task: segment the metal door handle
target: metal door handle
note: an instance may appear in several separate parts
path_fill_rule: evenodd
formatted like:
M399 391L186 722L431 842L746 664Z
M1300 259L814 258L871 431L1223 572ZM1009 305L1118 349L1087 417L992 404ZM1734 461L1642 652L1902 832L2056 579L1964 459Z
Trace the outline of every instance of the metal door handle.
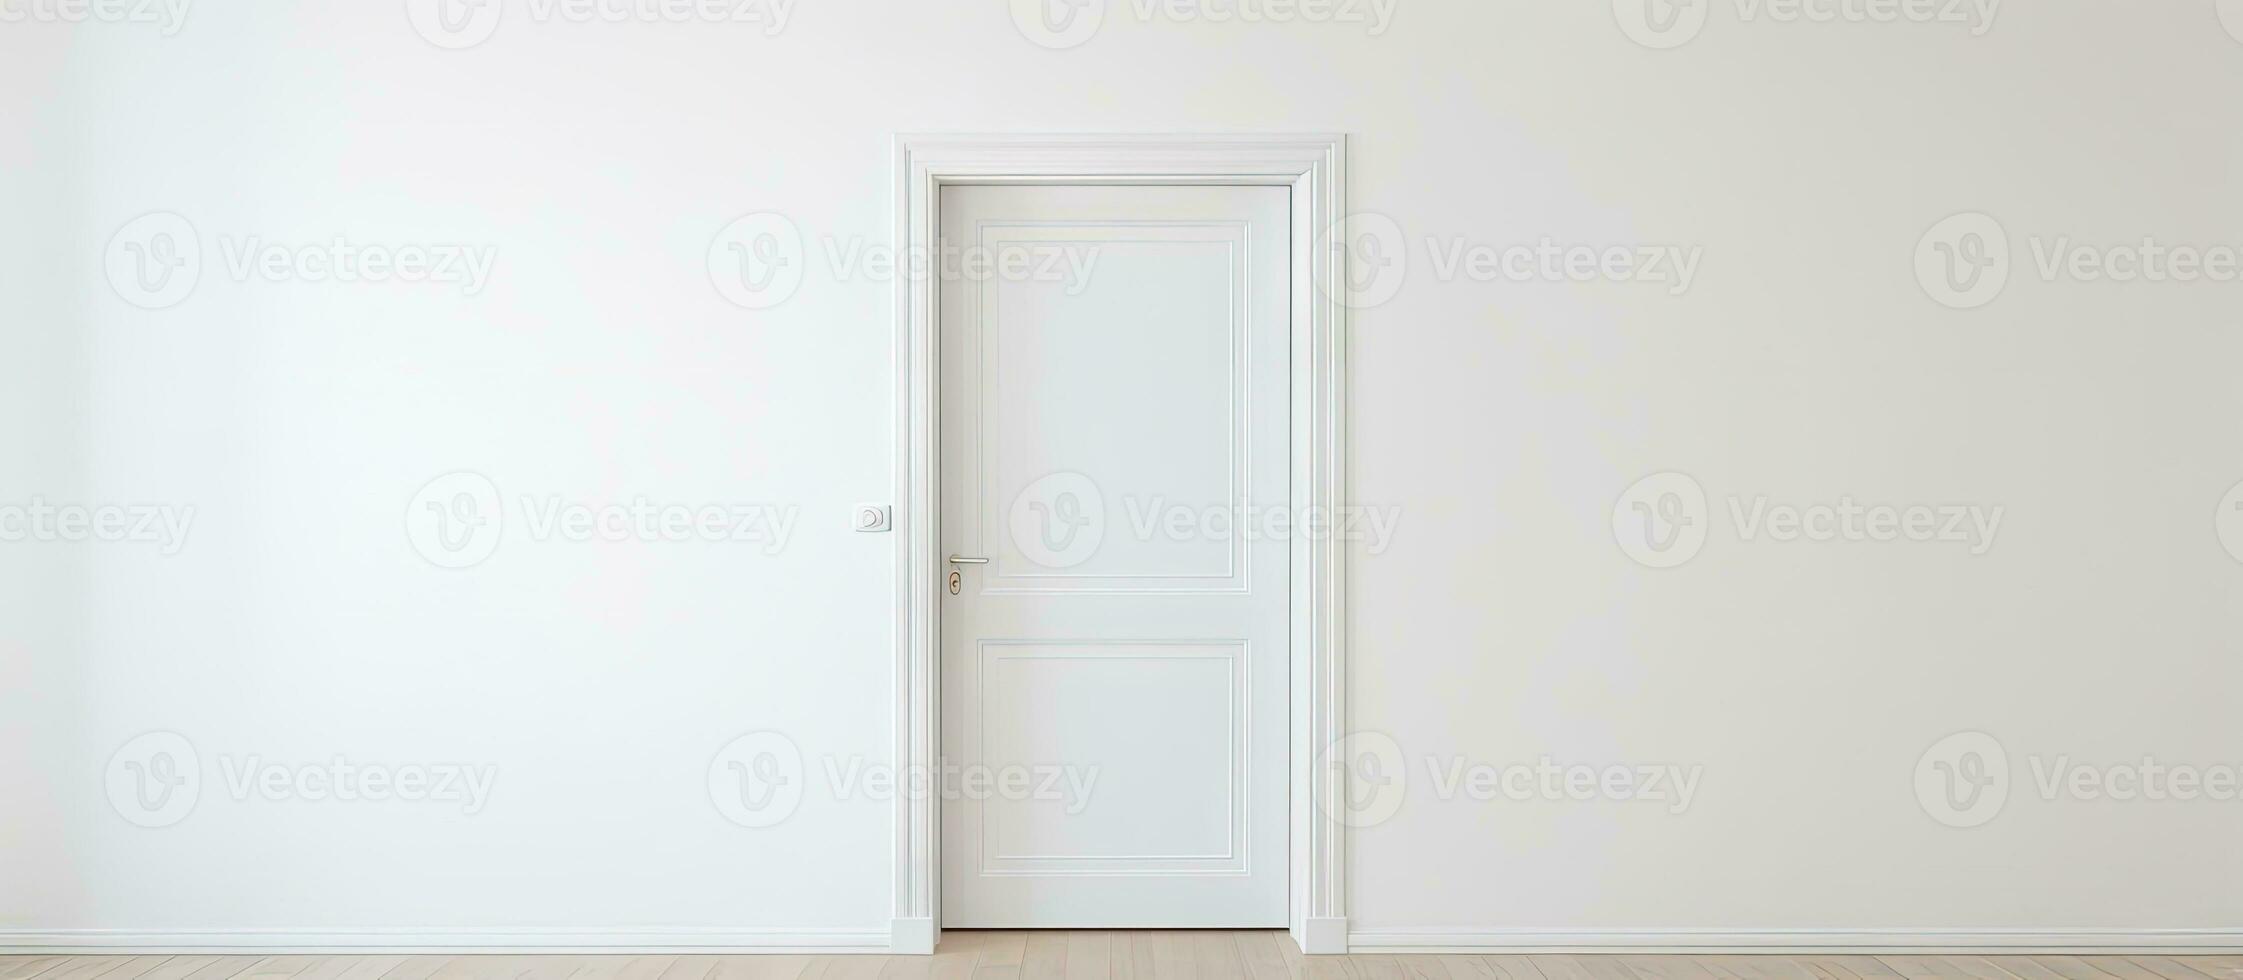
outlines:
M954 564L988 564L990 559L983 557L966 557L955 555L950 555L947 562Z

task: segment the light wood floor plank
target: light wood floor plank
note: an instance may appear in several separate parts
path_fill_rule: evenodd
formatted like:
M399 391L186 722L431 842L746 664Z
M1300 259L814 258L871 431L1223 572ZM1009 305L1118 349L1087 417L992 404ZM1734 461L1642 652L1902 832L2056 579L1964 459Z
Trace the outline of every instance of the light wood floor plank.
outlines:
M1615 957L1626 969L1645 980L1714 980L1714 974L1694 956L1627 955Z
M2243 980L2243 956L1910 955L1906 956L1381 954L1303 957L1285 931L1138 930L947 930L933 956L756 954L634 955L178 955L0 956L0 980Z
M1349 955L1347 958L1362 980L1406 980L1398 959L1390 955Z
M1517 954L1491 954L1467 958L1476 961L1489 971L1488 975L1494 980L1547 980L1528 956ZM1452 976L1463 979L1452 967Z
M2135 963L2126 957L2107 955L2089 955L2068 958L2099 971L2109 977L2119 980L2160 980L2157 974Z
M136 980L185 980L217 965L224 957L216 955L182 955L172 957L154 969L140 975ZM370 957L335 956L328 958L347 966L353 962L375 958Z
M133 980L157 968L166 962L177 957L170 955L135 955L128 957L121 963L97 975L96 980Z
M1027 933L1019 974L1020 980L1065 980L1067 960L1067 933L1055 930L1037 930Z
M1012 930L984 932L980 954L972 980L1018 980L1021 965L1025 957L1027 932Z
M318 963L323 957L311 955L279 955L265 957L237 975L240 980L289 980Z
M1197 980L1196 961L1189 934L1181 931L1154 931L1143 938L1151 944L1154 980Z
M1900 975L1873 956L1861 955L1822 955L1794 957L1793 961L1819 980L1898 980Z
M814 980L823 957L796 954L768 955L719 955L704 980ZM932 959L926 956L913 959ZM576 980L583 980L581 973Z
M1227 931L1201 930L1188 933L1193 952L1194 969L1197 980L1245 980L1245 970L1240 950L1235 935Z
M1405 980L1451 980L1448 969L1438 956L1426 954L1399 955L1395 958Z
M810 964L798 973L802 980L876 980L884 969L890 956L876 955L829 955L812 957Z
M97 955L93 956L69 957L68 961L42 975L40 980L92 980L129 962L134 957L118 955Z
M180 980L231 980L265 957L260 956L228 954L215 956L186 974ZM411 977L404 980L425 980L420 977ZM37 980L48 980L44 977Z
M2208 975L2188 965L2184 960L2173 957L2137 955L2126 957L2136 964L2167 980L2208 980Z
M1066 956L1064 974L1066 980L1112 980L1112 933L1104 931L1071 931L1066 936Z
M1588 956L1564 954L1533 954L1526 959L1549 980L1634 980L1633 973L1611 956Z
M0 957L0 980L33 980L41 974L66 962L70 957L55 955L35 955Z
M1134 930L1115 934L1110 964L1115 980L1154 980L1158 977L1153 934L1143 931Z
M1241 960L1249 980L1300 980L1298 973L1289 964L1279 944L1291 945L1291 938L1282 933L1271 931L1252 931L1238 933L1236 938Z
M2031 957L2018 955L1991 955L1985 959L2020 980L2068 980L2066 975L2055 971Z
M2015 980L2014 976L1983 957L1964 955L1935 955L1913 956L1883 955L1877 958L1907 980Z
M970 980L978 961L984 934L972 931L946 931L941 933L935 953L928 956L892 956L882 971L880 980Z
M1700 967L1719 980L1817 980L1817 975L1793 957L1778 955L1738 955L1717 954L1692 957Z

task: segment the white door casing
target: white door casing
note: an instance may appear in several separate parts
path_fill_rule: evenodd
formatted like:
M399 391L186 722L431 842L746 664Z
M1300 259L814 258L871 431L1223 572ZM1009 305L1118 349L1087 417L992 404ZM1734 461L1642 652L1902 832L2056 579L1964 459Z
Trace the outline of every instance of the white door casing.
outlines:
M910 255L934 251L940 190L947 184L1127 183L1265 185L1289 188L1291 200L1291 489L1295 514L1329 513L1344 500L1345 254L1327 243L1342 241L1344 137L1334 135L934 135L897 138L897 242ZM1336 745L1344 735L1344 560L1339 544L1329 536L1294 540L1290 584L1289 927L1307 953L1345 953L1344 827L1321 814L1344 813L1345 772L1318 759L1319 747ZM930 773L941 765L938 649L947 552L940 551L936 459L941 385L935 331L939 285L931 276L898 276L896 393L897 753L900 765ZM896 801L894 953L931 952L941 914L940 799L913 793Z
M941 190L942 545L954 568L946 575L942 656L944 924L977 928L1270 928L1286 924L1288 534L1265 532L1289 510L1289 196L1285 188L1247 185L958 185Z

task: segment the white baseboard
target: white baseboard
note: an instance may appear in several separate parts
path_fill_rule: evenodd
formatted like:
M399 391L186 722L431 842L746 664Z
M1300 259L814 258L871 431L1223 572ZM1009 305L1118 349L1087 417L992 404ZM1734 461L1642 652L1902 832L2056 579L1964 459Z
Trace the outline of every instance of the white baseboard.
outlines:
M697 953L722 952L843 954L890 952L893 935L887 930L758 929L602 929L536 928L532 929L193 930L187 931L77 930L0 930L0 952L53 954L118 952L169 953Z
M1929 953L2029 951L2055 953L2199 953L2243 950L2243 929L2191 930L1610 930L1571 931L1499 930L1372 930L1350 933L1346 938L1348 952L1744 953Z
M1343 917L1309 917L1302 920L1302 928L1294 937L1304 955L1338 955L1350 952L1347 920Z
M892 920L888 952L900 955L926 955L935 952L937 931L932 917L900 917Z

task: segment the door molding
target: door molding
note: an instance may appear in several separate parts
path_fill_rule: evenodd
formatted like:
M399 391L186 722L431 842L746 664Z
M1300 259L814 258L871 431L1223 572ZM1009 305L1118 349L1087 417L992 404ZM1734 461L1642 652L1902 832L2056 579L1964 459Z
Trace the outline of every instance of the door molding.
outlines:
M1293 513L1333 515L1346 500L1344 384L1347 317L1344 249L1327 245L1345 212L1343 135L902 135L895 140L896 238L901 256L932 256L939 225L935 211L943 184L1127 182L1162 184L1263 184L1292 188L1291 459ZM1336 534L1295 536L1290 579L1289 921L1293 937L1306 953L1345 953L1344 825L1323 815L1345 815L1345 768L1322 765L1322 752L1344 737L1344 549ZM906 772L934 772L939 760L940 581L938 456L940 425L937 276L907 274L899 261L895 360L896 488L896 754ZM931 954L940 931L939 794L898 794L895 830L895 884L891 951Z

